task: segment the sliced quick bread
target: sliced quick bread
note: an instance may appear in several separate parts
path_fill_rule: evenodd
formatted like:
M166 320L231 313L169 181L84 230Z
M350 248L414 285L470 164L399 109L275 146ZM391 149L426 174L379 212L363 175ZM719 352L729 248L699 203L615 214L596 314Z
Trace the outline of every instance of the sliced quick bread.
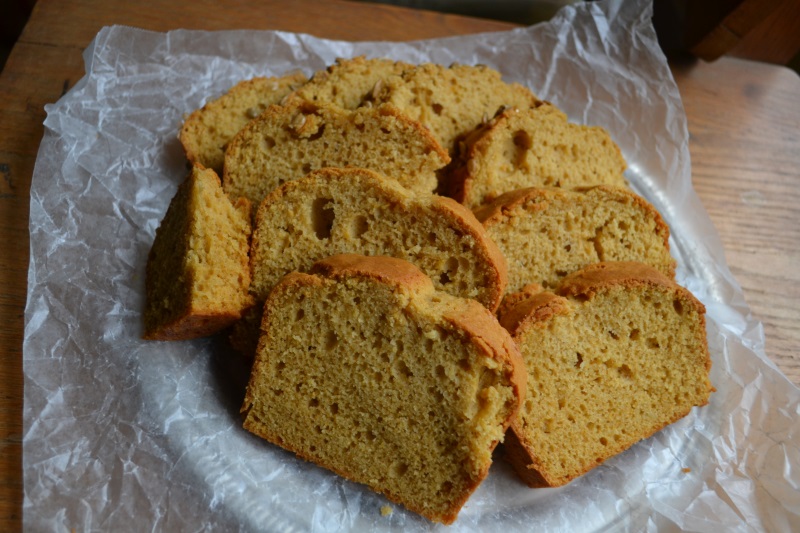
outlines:
M449 67L427 63L405 71L400 75L388 77L380 81L373 90L372 101L376 104L390 103L407 115L421 122L431 131L445 149L452 153L455 149L457 138L468 133L485 121L494 116L498 109L507 106L526 108L541 104L540 100L527 88L521 85L503 81L499 72L483 65L472 66L455 64Z
M220 97L207 103L187 117L179 133L179 138L190 163L198 163L207 168L213 169L218 175L222 175L223 169L225 148L230 141L248 122L256 117L270 105L278 103L307 80L306 76L298 72L279 77L259 77L239 82Z
M213 334L237 321L253 303L248 291L250 276L248 259L251 215L249 202L243 198L234 203L223 193L218 176L211 170L195 166L191 173L179 187L158 229L150 252L146 269L146 302L144 312L144 338L155 340L184 340Z
M241 131L230 143L226 152L223 185L229 195L247 197L257 205L273 190L285 182L301 178L313 170L328 167L359 167L375 169L415 191L432 192L438 184L435 171L449 162L449 156L429 133L421 125L388 106L364 108L350 112L329 104L317 105L294 98L289 105L271 107Z
M512 305L504 304L499 321L511 334L523 355L528 375L528 394L518 417L513 422L505 441L507 456L524 481L532 487L561 486L688 414L693 407L705 405L713 389L708 378L711 364L706 338L704 306L688 291L649 266L634 262L608 262L591 265L565 278L555 292L541 291L529 287L523 294L511 296Z
M457 298L435 290L429 278L410 263L395 258L346 255L325 259L307 273L290 273L273 290L266 303L258 350L242 408L245 429L344 477L363 484L431 520L446 523L454 522L461 507L487 474L492 461L492 451L503 435L525 392L525 372L515 345L490 312L473 300Z
M294 270L306 271L319 259L341 253L357 253L370 256L387 255L410 261L431 277L437 289L459 296L475 299L492 311L496 309L503 295L506 282L506 265L500 252L471 212L451 199L429 194L414 194L394 181L367 169L347 169L327 168L312 173L301 179L286 183L266 198L257 212L252 244L251 260L253 279L251 291L259 301L263 300L284 275Z
M509 276L507 292L517 292L529 283L536 283L548 288L555 287L564 276L589 264L604 261L639 261L651 265L670 278L674 277L675 261L669 252L669 228L652 205L626 188L607 186L597 186L572 190L553 188L548 189L532 188L522 189L501 195L492 202L476 209L475 213L507 260Z
M624 187L628 185L624 177L626 163L619 148L603 128L569 123L565 114L548 104L522 109L506 109L467 137L460 145L459 153L448 171L445 188L446 194L471 208L492 200L501 194L522 188L535 187L559 187L570 188L605 184Z
M316 103L329 103L345 109L355 109L363 103L365 96L370 95L380 80L389 76L402 74L406 69L413 68L412 64L381 58L373 58L369 59L363 56L347 59L338 58L335 64L331 65L326 69L316 72L310 81L301 87L295 92L295 96Z

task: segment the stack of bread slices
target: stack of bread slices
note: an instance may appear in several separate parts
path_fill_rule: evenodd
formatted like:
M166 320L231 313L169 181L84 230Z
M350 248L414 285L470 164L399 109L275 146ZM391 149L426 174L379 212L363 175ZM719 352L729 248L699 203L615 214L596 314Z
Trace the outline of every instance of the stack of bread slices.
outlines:
M435 522L451 523L490 469L494 447L503 442L506 458L530 487L563 485L708 402L711 391L703 305L674 281L675 262L669 254L669 229L653 206L629 189L624 174L626 163L617 145L603 128L572 123L561 110L486 66L422 64L358 57L341 60L308 78L298 73L243 81L186 118L179 135L192 169L158 228L148 261L143 337L155 340L181 340L224 333L253 365L242 410L245 429L310 461L370 488Z

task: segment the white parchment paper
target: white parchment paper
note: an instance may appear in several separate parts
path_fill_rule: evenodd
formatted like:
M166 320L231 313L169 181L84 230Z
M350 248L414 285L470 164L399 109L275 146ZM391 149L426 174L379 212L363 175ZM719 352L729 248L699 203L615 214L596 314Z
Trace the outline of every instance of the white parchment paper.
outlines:
M47 106L46 132L37 159L31 190L31 255L24 349L24 524L28 531L426 531L430 530L471 531L796 531L800 530L800 392L765 358L762 327L751 318L741 291L727 269L719 239L691 186L686 120L678 92L650 25L651 5L639 0L581 4L563 9L552 22L514 31L409 43L346 43L287 33L246 31L153 33L125 27L103 28L85 54L87 75L57 103ZM390 517L379 513L386 499L301 460L242 431L238 411L247 375L239 360L217 339L170 343L140 341L145 261L157 226L187 168L176 136L182 117L242 79L303 69L308 75L340 58L362 54L420 62L487 64L564 109L573 121L607 127L630 163L628 177L636 189L657 206L671 226L679 280L706 303L715 392L710 404L563 488L532 490L522 485L502 461L495 462L489 477L468 502L454 527L436 526L396 505Z

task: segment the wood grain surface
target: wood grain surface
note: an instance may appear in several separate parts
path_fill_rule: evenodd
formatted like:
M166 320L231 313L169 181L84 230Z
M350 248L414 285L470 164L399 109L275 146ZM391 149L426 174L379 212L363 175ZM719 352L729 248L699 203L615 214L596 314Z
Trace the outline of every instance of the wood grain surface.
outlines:
M511 29L511 24L358 2L301 0L297 1L228 2L179 0L166 4L154 1L40 0L0 77L0 384L0 531L22 530L22 345L29 247L28 221L30 184L36 155L43 132L44 105L58 100L84 74L82 52L104 25L123 24L159 31L175 29L271 29L308 33L327 38L351 40L408 40ZM764 324L767 353L795 384L800 383L800 273L800 105L800 78L785 68L725 58L716 62L673 65L688 117L694 184L721 236L731 270L741 285L754 316Z

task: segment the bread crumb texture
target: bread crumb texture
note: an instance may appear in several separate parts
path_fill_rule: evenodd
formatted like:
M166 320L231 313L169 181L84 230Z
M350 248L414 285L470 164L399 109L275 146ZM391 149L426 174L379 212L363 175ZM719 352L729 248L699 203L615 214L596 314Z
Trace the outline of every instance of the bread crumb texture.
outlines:
M513 423L506 442L511 463L530 486L560 486L688 414L693 407L705 405L713 388L709 382L710 358L706 341L704 307L690 293L647 265L621 262L593 265L565 279L555 293L544 299L540 292L518 302L517 307L533 301L525 313L501 317L501 323L515 332L514 337L523 355L528 373L528 393L519 417ZM562 311L536 317L536 308L559 299Z
M218 176L211 170L195 166L191 173L179 187L157 232L149 256L146 271L146 306L144 312L144 339L177 340L193 338L212 334L235 322L253 301L248 291L250 282L249 262L250 204L244 199L234 203L223 193Z
M449 157L429 132L416 122L389 106L364 108L349 111L330 104L314 104L298 99L283 106L272 106L238 133L226 150L223 184L227 194L249 198L256 206L273 190L287 181L298 179L315 170L327 167L357 167L377 170L414 191L432 192L438 186L435 171L449 163Z
M285 274L294 271L307 271L316 261L325 257L348 252L371 256L386 255L408 260L423 270L433 281L436 288L457 296L476 299L492 311L497 307L505 289L506 267L503 256L472 213L448 199L428 194L416 195L380 174L364 169L337 169L329 168L314 172L304 178L286 184L271 194L262 204L257 215L253 241L252 265L253 277L252 291L258 301L264 301L271 290Z
M428 63L406 70L401 74L385 78L375 89L371 100L377 104L390 104L428 128L443 147L450 152L455 151L456 139L468 133L493 116L500 109L507 106L525 109L542 103L529 89L521 85L503 81L499 72L484 65L463 65L455 64L448 67Z
M368 99L381 87L381 80L387 77L401 74L405 71L414 68L412 64L381 58L367 58L362 56L351 58L338 58L334 64L315 73L311 80L296 91L296 96L305 100L315 103L327 103L346 109L354 109L361 106Z
M265 110L269 105L277 104L308 79L301 73L291 73L280 77L259 77L239 82L220 97L210 101L187 117L179 133L179 137L189 161L214 170L218 175L222 175L225 149L232 138L249 122Z
M530 283L539 284L546 288L554 288L566 275L590 264L606 261L637 261L649 264L670 278L674 277L675 260L670 256L669 241L669 228L652 205L626 188L607 186L596 186L571 190L554 188L549 189L529 188L506 193L475 211L477 218L482 221L493 241L497 244L508 263L508 292L517 292Z
M291 273L273 290L266 303L259 345L243 408L246 429L305 458L386 495L390 499L437 522L452 523L464 502L488 473L493 448L501 439L524 394L524 373L516 347L491 314L476 302L458 298L435 290L429 278L410 263L392 258L345 255L326 260L310 274Z
M627 165L619 148L604 128L570 123L562 112L550 104L543 104L535 107L506 109L500 112L494 119L471 133L459 147L459 152L448 176L448 195L472 208L492 200L501 194L518 189L532 187L553 187L572 188L582 186L601 185L628 186L623 174Z

